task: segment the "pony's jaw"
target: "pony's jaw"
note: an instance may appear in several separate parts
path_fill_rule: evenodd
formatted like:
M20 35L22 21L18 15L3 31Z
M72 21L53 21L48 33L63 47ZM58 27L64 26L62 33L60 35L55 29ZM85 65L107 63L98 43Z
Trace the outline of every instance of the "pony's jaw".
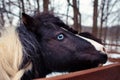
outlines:
M71 46L67 47L64 48L69 48L70 47L70 50L74 49L73 50L73 51L65 53L64 53L63 48L63 50L59 50L62 48L59 48L56 41L54 42L49 42L52 44L49 44L51 45L45 44L49 46L48 50L49 51L45 50L47 52L45 52L47 56L45 60L47 60L44 62L46 62L45 64L49 65L47 66L49 70L50 69L52 71L74 71L86 69L97 67L100 65L98 64L103 64L107 61L107 57L106 54L100 52L93 48L92 47L92 52L87 51L87 49L86 48L80 49L82 47L77 46L77 47L75 46L71 47ZM85 47L90 48L88 47L86 46L94 47L89 45L92 45L88 42L87 44L82 46L83 47ZM72 45L72 43L77 42L75 41L71 42L67 41L65 41ZM79 42L76 44L80 45ZM75 38L78 39L79 39L79 37ZM46 48L47 48L47 46L43 47ZM97 44L99 43L93 42ZM85 41L85 38L81 38L84 39ZM101 46L103 45L98 44ZM59 51L63 51L63 52L61 52ZM64 55L68 54L67 55L67 56ZM61 61L64 60L63 62ZM45 41L44 39L43 41ZM67 44L66 46L68 46ZM53 48L53 52L52 50ZM91 50L91 49L88 49L90 50ZM84 51L81 51L82 50ZM59 58L60 57L62 58ZM67 62L64 62L65 61Z

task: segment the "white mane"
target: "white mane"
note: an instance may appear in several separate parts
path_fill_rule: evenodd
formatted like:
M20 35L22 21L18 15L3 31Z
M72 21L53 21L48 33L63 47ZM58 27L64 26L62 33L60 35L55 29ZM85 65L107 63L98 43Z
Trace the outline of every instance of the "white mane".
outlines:
M20 80L21 77L25 71L24 69L19 70L19 67L22 61L22 57L23 55L22 50L22 46L20 41L19 40L18 34L17 33L15 29L15 27L10 27L8 28L9 27L5 28L2 32L1 30L0 43L0 80Z

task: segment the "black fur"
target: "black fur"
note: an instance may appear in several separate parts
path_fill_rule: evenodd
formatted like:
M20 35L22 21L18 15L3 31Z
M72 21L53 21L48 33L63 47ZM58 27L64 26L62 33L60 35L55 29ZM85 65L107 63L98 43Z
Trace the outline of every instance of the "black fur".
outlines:
M71 72L79 70L87 69L95 67L97 67L99 63L105 63L107 59L107 55L101 53L95 49L95 47L85 40L74 35L72 29L68 28L70 26L68 26L62 22L59 18L49 14L38 14L33 17L31 17L28 15L23 13L23 18L22 16L23 22L25 24L21 24L20 27L17 28L17 32L19 33L20 40L22 44L25 51L23 49L23 59L24 59L21 65L20 64L20 69L24 68L27 64L32 63L33 66L31 70L26 71L21 79L22 80L30 80L36 78L44 77L49 73L53 72L54 71L66 71ZM58 40L57 38L61 33L64 36L63 40ZM64 28L68 30L69 31L67 31L61 28Z

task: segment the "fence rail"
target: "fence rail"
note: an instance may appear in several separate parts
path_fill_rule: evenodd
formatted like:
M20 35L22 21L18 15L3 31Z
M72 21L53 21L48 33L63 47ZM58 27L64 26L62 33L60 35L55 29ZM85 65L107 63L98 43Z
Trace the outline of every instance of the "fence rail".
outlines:
M112 46L116 46L120 47L120 44L116 44L104 43L104 45Z
M48 78L34 79L37 80L120 80L120 63L116 64L113 64L101 67L91 69L80 71L67 74L53 77L49 78Z

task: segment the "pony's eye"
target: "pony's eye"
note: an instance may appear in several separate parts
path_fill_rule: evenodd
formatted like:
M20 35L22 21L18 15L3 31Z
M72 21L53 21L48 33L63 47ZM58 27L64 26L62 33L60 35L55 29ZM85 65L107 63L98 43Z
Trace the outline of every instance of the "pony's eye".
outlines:
M61 41L62 40L64 39L64 35L62 33L58 35L57 36L57 40Z

